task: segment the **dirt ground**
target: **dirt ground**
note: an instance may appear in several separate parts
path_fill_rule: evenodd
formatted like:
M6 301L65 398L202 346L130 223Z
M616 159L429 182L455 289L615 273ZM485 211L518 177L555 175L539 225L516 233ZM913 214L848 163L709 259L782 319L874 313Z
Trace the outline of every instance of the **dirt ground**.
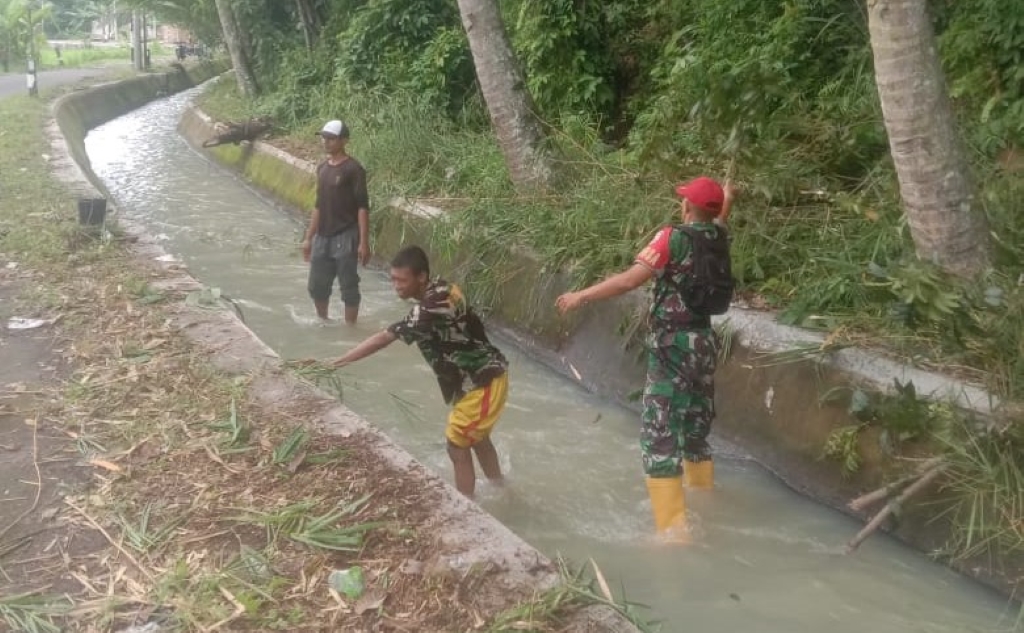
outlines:
M67 573L76 560L95 552L104 544L99 534L89 529L68 529L63 516L65 494L85 489L92 477L91 468L84 464L73 438L51 420L58 408L55 402L67 365L59 342L55 341L52 326L13 331L7 327L11 317L40 317L19 300L19 295L31 282L0 258L0 396L0 565L0 571L10 593L42 591L61 593L78 589Z

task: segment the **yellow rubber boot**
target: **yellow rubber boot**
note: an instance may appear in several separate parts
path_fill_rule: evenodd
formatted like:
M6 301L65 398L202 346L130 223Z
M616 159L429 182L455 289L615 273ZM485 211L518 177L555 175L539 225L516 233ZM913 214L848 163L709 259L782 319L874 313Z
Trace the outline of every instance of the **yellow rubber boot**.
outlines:
M684 469L683 482L684 486L691 488L704 489L711 489L714 485L714 463L711 459L698 462L684 461L683 465Z
M668 542L679 543L689 542L689 533L687 527L684 492L682 486L682 477L662 478L656 478L648 477L646 481L652 507L655 526L658 534Z

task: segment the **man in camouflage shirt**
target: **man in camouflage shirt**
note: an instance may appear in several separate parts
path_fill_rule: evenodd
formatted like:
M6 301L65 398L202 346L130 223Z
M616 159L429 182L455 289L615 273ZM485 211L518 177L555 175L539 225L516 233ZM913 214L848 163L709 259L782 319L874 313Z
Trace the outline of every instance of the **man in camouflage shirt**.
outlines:
M446 429L448 453L453 463L457 490L472 498L475 487L474 452L486 477L493 482L501 483L502 475L496 450L489 436L504 408L508 392L507 361L501 352L488 340L482 322L468 304L459 288L440 279L430 280L428 259L422 248L410 246L401 250L391 262L391 281L400 298L417 302L405 318L367 339L331 365L341 367L366 357L398 340L410 344L415 343L435 373L445 402L452 405Z
M708 316L696 314L684 302L681 291L692 278L692 238L678 227L669 226L660 230L651 242L640 252L631 268L581 291L568 293L558 298L557 307L564 313L590 302L621 295L653 279L655 280L649 318L647 377L643 398L641 442L642 458L657 531L672 540L685 541L687 537L683 484L693 487L711 487L713 483L713 464L707 439L714 416L714 380L718 343ZM722 187L710 178L702 177L677 187L683 221L690 229L715 237L731 207L731 189Z

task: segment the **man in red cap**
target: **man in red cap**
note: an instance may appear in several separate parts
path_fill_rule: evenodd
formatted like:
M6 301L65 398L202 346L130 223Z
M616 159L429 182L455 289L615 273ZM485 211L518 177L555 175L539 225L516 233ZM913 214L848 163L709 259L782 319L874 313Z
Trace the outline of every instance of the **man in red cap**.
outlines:
M716 368L718 344L709 316L725 312L732 294L732 279L724 221L730 210L733 190L727 185L725 189L711 178L701 177L676 187L681 203L682 225L663 227L637 257L632 267L583 290L567 293L557 298L557 307L563 314L588 303L621 295L654 279L649 321L647 378L643 398L641 449L656 528L660 534L673 541L687 541L684 486L710 488L713 484L713 464L707 439L714 416L714 372Z

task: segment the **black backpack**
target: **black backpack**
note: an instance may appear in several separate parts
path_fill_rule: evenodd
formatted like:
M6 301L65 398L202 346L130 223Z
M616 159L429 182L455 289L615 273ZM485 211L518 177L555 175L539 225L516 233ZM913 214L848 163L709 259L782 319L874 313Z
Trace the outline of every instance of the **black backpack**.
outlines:
M718 226L714 237L708 237L704 231L688 225L677 225L674 229L682 231L690 237L692 248L692 269L687 276L687 282L677 289L688 309L696 315L705 316L724 314L729 308L734 292L735 282L731 273L731 260L728 234L724 227ZM666 271L674 278L673 271Z

